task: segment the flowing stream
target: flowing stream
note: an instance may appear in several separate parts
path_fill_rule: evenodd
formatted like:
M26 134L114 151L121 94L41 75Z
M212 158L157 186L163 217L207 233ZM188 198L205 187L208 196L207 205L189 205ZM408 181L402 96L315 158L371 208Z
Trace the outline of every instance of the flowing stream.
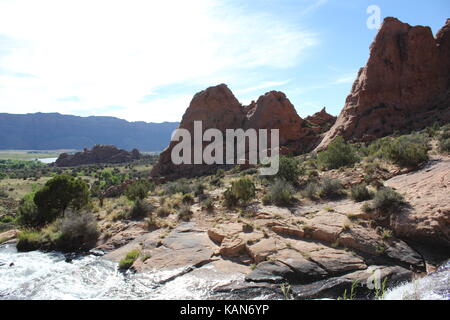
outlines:
M164 284L157 283L160 280L171 275L164 272L148 273L123 273L118 271L117 264L97 256L89 255L78 258L66 263L65 255L58 253L46 253L38 251L18 253L14 245L0 246L0 299L207 299L214 286L230 283L229 282L235 280L239 280L240 276L221 275L212 268L204 267L201 273L188 273Z
M162 284L158 283L161 279L171 276L163 272L149 273L131 273L123 274L117 270L117 264L97 256L89 255L78 258L66 263L65 255L58 253L46 253L37 251L18 253L14 245L2 245L0 249L0 299L208 299L212 290L215 286L229 283L234 280L242 280L242 275L224 275L207 266L202 268L200 273L193 272L177 277L173 280ZM404 284L390 290L385 294L385 299L431 299L450 300L450 261L435 273L413 282ZM263 299L268 297L259 297Z

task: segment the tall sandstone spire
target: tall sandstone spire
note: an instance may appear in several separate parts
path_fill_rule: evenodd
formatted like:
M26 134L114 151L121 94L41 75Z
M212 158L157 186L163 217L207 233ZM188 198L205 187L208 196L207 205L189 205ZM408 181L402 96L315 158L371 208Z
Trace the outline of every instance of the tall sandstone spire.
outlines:
M375 139L399 131L408 131L430 125L437 121L443 122L450 121L450 18L434 38L430 28L422 26L411 26L389 16L385 20L370 49L370 57L365 67L361 68L343 109L333 127L325 134L324 138L316 150L324 149L336 136L342 136L347 140L362 141Z

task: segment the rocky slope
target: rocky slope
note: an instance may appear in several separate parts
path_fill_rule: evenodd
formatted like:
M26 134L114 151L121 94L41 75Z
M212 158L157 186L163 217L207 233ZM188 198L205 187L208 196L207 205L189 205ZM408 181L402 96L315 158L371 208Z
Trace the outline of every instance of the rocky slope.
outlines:
M450 122L450 18L434 38L430 27L417 26L413 27L394 18L386 18L370 49L370 57L365 67L360 70L344 107L335 124L326 135L317 149L322 150L337 136L342 136L348 140L371 140L391 134L397 131L409 131L431 125L435 122Z
M59 167L70 167L82 165L102 163L121 163L128 162L139 159L141 156L140 152L136 148L130 152L125 150L119 149L114 146L106 145L95 145L91 150L85 149L81 152L78 152L72 155L65 153L61 154L55 162L55 165Z

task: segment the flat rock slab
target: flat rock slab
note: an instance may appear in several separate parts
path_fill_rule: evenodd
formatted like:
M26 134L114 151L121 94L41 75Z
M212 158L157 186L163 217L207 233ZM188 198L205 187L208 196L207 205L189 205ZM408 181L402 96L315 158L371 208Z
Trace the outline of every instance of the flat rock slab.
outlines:
M319 265L329 273L332 274L341 274L349 271L361 269L366 269L367 267L362 258L358 256L354 255L343 250L339 250L331 248L327 248L322 250L316 251L310 253L310 259Z
M182 224L176 228L166 237L162 240L160 246L149 251L150 258L142 262L137 261L133 266L137 271L150 271L156 269L161 269L192 268L200 266L204 263L211 261L212 255L217 249L217 245L211 241L206 232L195 229L192 224Z
M395 177L385 182L385 185L393 188L405 196L405 200L412 206L409 210L404 210L391 218L391 227L397 236L413 239L413 240L426 242L432 245L439 245L445 248L450 248L450 197L448 196L450 192L450 158L443 156L429 162L423 169L413 172Z

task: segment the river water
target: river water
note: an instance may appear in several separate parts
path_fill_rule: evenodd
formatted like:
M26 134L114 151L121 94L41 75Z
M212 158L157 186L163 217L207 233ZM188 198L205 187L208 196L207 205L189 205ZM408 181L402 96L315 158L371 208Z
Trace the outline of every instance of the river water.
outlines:
M163 284L158 281L171 275L163 272L147 273L128 273L124 274L118 271L117 264L94 255L88 255L75 259L71 262L66 262L65 255L58 253L46 253L37 251L22 253L18 253L14 245L2 245L0 249L0 299L208 299L213 289L217 286L227 284L233 281L242 281L242 275L222 274L209 267L203 267L201 273L191 272ZM413 282L401 285L386 293L385 299L430 299L449 300L450 278L450 262L438 272ZM268 298L261 295L261 299Z

